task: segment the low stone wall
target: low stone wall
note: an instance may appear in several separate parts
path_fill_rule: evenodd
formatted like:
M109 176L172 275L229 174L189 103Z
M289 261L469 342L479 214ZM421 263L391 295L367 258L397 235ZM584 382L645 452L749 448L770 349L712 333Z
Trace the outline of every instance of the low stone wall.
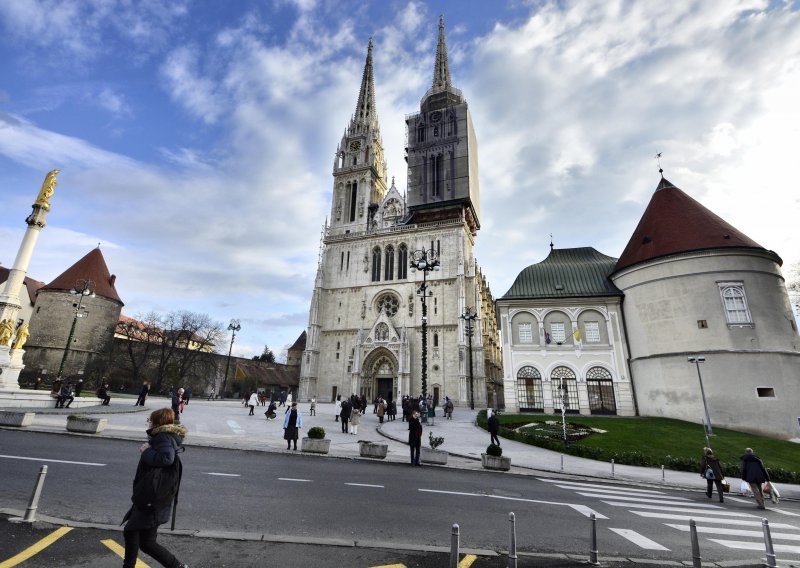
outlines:
M32 425L35 414L36 413L26 412L0 411L0 426L6 426L23 427Z
M0 408L54 408L56 399L47 391L20 389L2 389L0 392ZM91 397L76 397L70 405L70 409L99 405L101 400L91 395Z

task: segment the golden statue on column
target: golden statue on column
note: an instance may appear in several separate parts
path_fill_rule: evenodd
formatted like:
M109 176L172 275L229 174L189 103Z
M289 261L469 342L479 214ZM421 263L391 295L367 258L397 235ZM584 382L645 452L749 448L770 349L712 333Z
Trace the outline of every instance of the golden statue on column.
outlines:
M29 329L27 323L23 323L17 330L16 337L13 343L12 348L14 350L21 349L24 345L30 335Z
M40 206L45 209L50 210L50 205L48 200L54 193L54 189L57 184L56 177L60 172L60 170L54 169L47 174L34 204L34 206Z

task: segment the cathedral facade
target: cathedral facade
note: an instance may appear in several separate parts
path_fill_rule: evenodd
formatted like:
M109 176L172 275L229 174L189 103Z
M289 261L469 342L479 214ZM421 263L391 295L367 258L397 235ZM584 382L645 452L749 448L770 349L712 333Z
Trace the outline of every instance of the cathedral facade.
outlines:
M369 401L380 395L388 400L428 393L439 403L447 396L459 405L485 406L493 388L486 383L484 348L485 331L497 328L483 325L487 314L494 314L491 298L473 254L480 212L476 139L466 99L451 83L443 23L440 19L432 85L422 99L419 111L406 117L406 161L408 165L408 191L403 195L388 177L377 114L373 75L372 44L370 40L356 109L338 145L333 170L333 187L330 217L325 226L310 309L305 350L302 359L299 399L335 400L338 396L365 395ZM411 262L425 257L431 270L415 270ZM462 317L469 314L479 314L474 320Z

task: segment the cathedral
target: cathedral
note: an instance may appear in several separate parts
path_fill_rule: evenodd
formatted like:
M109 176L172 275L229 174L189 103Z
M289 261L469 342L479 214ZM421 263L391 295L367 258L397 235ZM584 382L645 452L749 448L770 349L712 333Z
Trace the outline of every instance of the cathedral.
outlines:
M448 396L455 404L483 407L496 401L502 385L499 344L491 294L472 252L480 224L477 142L466 98L451 82L443 22L440 18L432 84L421 100L419 111L406 116L407 191L402 193L388 177L377 113L373 74L372 39L369 45L355 111L336 149L330 217L325 225L310 310L306 344L301 364L300 399L335 400L338 396L363 395L370 401L379 395L389 401L405 396L431 395L438 405Z

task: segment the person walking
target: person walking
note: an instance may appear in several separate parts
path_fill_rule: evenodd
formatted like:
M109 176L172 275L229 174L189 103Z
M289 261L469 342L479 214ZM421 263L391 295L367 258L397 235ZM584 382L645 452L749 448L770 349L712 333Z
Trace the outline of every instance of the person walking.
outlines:
M334 411L335 418L335 422L338 422L340 417L342 401L341 400L341 395L337 395L334 405L335 413Z
M180 424L180 410L184 388L179 388L174 391L171 401L171 408L175 415L174 420L175 424Z
M419 412L413 411L408 421L409 427L409 440L411 464L413 466L420 466L420 454L423 428L419 418Z
M377 409L377 415L379 419L379 423L381 424L384 422L384 418L386 411L386 404L383 398L379 398Z
M498 437L499 430L500 426L499 421L495 412L492 413L488 420L488 428L491 438L491 443L500 446L500 441Z
M340 412L341 424L341 429L342 433L348 433L348 423L350 419L352 412L352 405L349 399L344 399L346 400L341 401L341 408Z
M179 488L182 465L177 454L180 450L187 431L184 427L174 424L175 413L170 409L164 408L152 412L149 419L148 441L139 448L140 458L133 483L132 505L123 519L125 548L123 568L133 568L137 565L138 553L140 549L164 566L170 568L189 568L169 551L157 542L157 527L169 520L172 505ZM173 484L161 484L158 494L152 495L152 475L158 469L165 470L159 478L177 479L177 486ZM169 470L170 475L165 475L167 468L178 468Z
M725 476L719 461L711 448L707 447L703 449L704 454L700 464L700 474L707 482L706 494L708 498L712 498L712 486L715 485L719 496L719 502L724 502L722 481Z
M352 410L349 420L349 424L350 434L357 435L360 422L361 418L361 414L358 408Z
M764 498L762 484L770 480L769 475L761 459L756 456L751 448L746 448L745 454L740 457L742 474L741 478L748 483L756 499L758 509L765 509Z
M146 398L149 392L149 386L148 382L144 382L139 392L137 400L134 406L144 406L145 404Z
M248 401L249 411L249 416L254 416L254 408L259 404L258 397L258 393L254 391L250 396Z
M287 396L285 391L281 391L280 393L279 400L279 407L282 406L286 406L286 404Z
M289 411L285 413L284 424L284 438L287 442L287 450L291 449L292 442L294 446L293 449L297 451L297 446L298 432L302 425L302 416L300 411L297 407L297 403L293 401Z
M78 380L75 386L74 396L76 397L80 397L82 392L83 384L83 379L78 379Z
M191 387L187 387L184 392L183 401L185 405L188 405L192 395Z
M315 416L316 414L316 398L314 397L313 396L310 402L310 416Z
M447 396L445 400L444 410L445 416L448 420L452 420L452 414L454 409L454 405L452 401Z

